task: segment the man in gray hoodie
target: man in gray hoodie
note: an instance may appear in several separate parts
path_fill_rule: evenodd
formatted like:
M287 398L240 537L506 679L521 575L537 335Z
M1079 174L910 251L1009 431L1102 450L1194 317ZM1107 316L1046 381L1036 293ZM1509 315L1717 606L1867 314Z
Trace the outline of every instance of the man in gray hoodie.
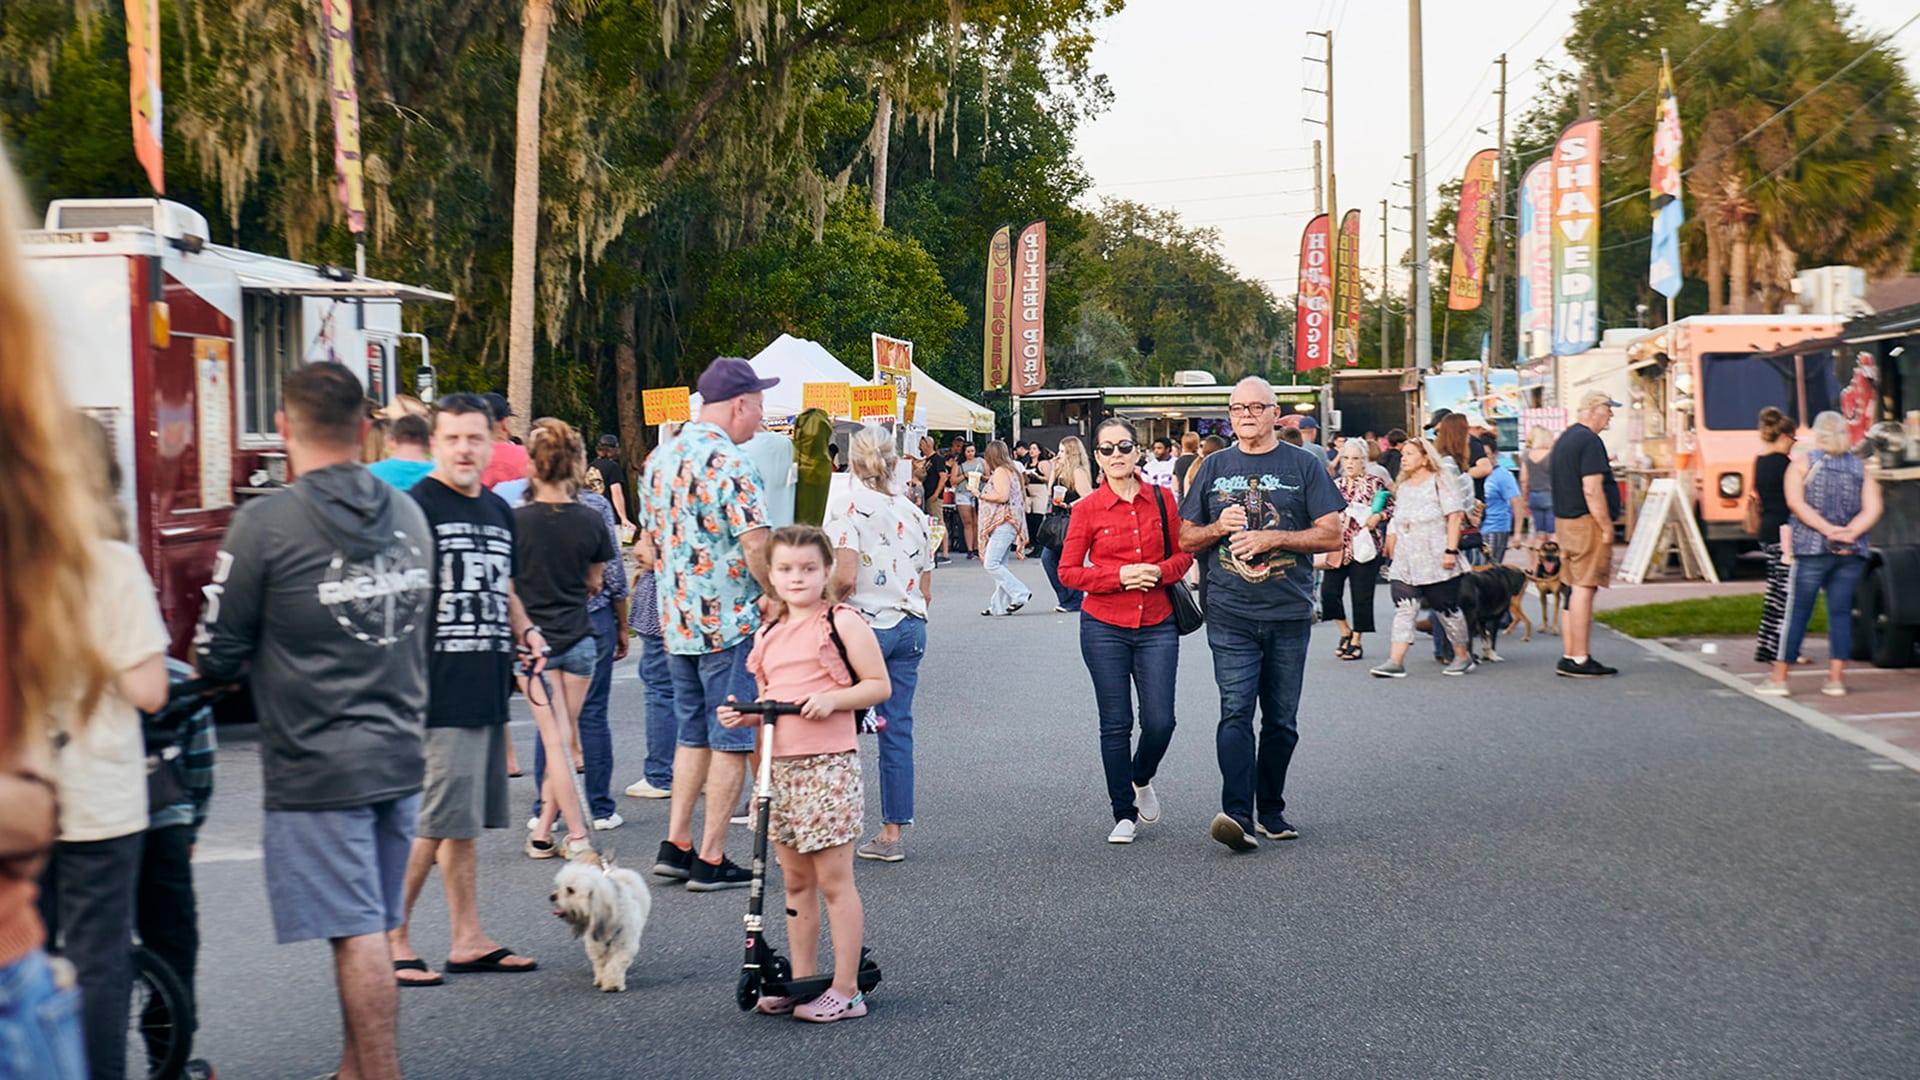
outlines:
M366 1080L398 1078L397 996L386 932L401 923L403 876L419 812L428 685L427 642L432 620L434 536L418 503L375 478L356 459L365 426L362 385L342 364L314 362L287 376L278 424L296 480L287 491L245 504L235 515L217 558L196 643L198 667L204 677L248 682L259 719L265 807L263 864L279 942L326 939L332 947L345 1028L340 1074Z

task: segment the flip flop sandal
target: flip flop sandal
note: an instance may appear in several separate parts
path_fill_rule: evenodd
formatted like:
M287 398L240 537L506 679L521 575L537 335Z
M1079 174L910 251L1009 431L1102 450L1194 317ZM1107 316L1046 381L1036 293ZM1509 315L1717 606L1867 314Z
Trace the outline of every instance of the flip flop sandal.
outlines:
M517 955L511 948L502 947L472 961L466 962L454 962L450 960L445 964L445 970L450 973L522 973L537 970L537 963L530 961L524 965L505 965L501 961Z
M407 960L396 960L392 962L395 972L406 971L427 972L431 970L424 961L418 958ZM429 979L409 979L396 977L397 984L402 987L417 986L438 986L444 983L444 978L437 974Z

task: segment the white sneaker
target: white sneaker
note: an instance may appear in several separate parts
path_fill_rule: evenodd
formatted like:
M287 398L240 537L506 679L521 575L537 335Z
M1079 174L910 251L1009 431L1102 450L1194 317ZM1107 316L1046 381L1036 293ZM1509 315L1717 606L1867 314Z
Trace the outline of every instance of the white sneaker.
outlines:
M660 788L643 779L627 787L624 792L628 797L648 799L656 799L669 798L671 794L670 788Z
M624 824L624 820L617 811L608 817L594 819L591 824L593 829L605 831L617 828Z
M1134 821L1129 819L1124 819L1116 822L1106 841L1113 844L1130 844L1136 839L1137 827Z
M1133 791L1140 823L1145 824L1158 823L1161 813L1160 803L1152 784L1134 785Z
M1786 697L1790 695L1789 686L1786 681L1776 681L1770 680L1763 683L1756 688L1756 693L1763 696Z
M527 821L526 828L530 832L537 829L539 822L538 815L530 817Z

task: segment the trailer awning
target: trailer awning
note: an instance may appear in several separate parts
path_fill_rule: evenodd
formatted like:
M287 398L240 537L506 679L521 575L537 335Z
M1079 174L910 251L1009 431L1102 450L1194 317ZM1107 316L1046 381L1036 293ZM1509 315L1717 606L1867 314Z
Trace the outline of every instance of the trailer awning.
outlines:
M312 297L346 300L394 300L402 302L452 302L456 299L452 294L401 283L368 279L345 280L319 279L294 281L241 274L239 278L243 291L270 295Z

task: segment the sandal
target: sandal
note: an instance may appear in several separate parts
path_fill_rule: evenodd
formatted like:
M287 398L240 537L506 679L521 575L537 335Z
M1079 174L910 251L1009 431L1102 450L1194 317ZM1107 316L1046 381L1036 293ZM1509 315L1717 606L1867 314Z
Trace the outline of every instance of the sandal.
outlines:
M830 988L817 998L794 1009L792 1014L796 1019L818 1023L829 1023L844 1019L863 1017L867 1012L863 993L858 991L850 999L843 997L836 991Z
M406 960L394 960L392 964L395 972L408 971L430 972L430 968L423 960L417 958ZM409 979L396 977L397 984L402 987L413 986L439 986L445 982L442 976L435 974L429 979Z
M517 955L511 948L501 947L472 961L464 962L447 961L445 968L449 973L517 973L530 972L537 969L537 963L530 960L525 965L511 965L501 962ZM397 967L402 962L395 962Z

